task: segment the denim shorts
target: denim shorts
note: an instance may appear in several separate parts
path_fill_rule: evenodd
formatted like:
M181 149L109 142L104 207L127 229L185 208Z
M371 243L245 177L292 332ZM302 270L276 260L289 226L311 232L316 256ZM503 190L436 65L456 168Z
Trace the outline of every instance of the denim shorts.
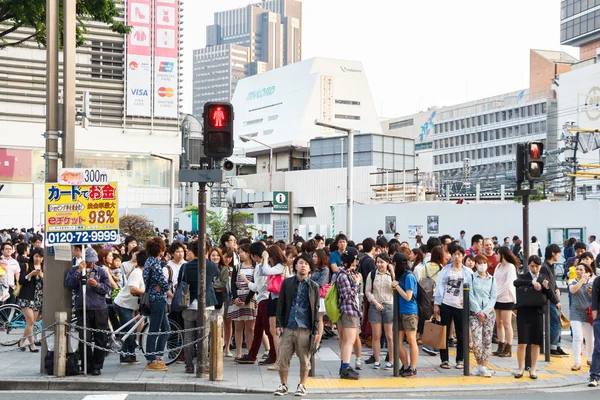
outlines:
M368 316L369 322L373 324L374 323L380 323L389 324L393 323L393 304L384 304L383 310L379 311L372 303L369 307Z

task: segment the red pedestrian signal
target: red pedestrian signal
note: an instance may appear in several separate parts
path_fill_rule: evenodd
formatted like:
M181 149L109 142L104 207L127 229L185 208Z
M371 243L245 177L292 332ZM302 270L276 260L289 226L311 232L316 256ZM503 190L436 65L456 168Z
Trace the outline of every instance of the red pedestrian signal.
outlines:
M207 158L219 159L231 156L233 153L233 106L227 102L209 102L204 105L203 119L204 127L204 152Z
M543 159L544 143L537 141L531 141L526 143L526 153L525 172L527 179L531 181L540 180L542 176L544 169L544 165L545 163Z

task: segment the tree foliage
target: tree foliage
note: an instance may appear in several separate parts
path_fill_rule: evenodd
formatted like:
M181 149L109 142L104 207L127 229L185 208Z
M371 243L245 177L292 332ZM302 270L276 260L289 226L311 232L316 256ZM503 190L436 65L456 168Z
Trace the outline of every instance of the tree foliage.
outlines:
M532 196L529 197L530 202L532 202L541 201L545 199L544 195L543 188L539 186L535 188L536 192L536 194ZM520 196L515 196L513 201L521 203L522 201L522 197Z
M120 233L125 236L129 236L130 235L135 237L138 243L143 244L149 239L156 236L153 224L149 221L146 216L130 214L119 217L119 225Z
M243 237L251 237L252 233L257 230L253 224L246 223L246 221L253 218L253 214L234 210L227 213L227 217L223 219L215 212L211 210L207 210L206 220L207 230L213 242L218 242L223 233L230 231L234 233L238 238ZM198 206L188 206L180 212L187 212L193 214L198 214Z
M0 49L19 45L30 39L34 40L39 44L46 46L46 0L0 0ZM77 22L76 32L77 36L77 47L85 44L84 35L87 31L85 24L86 19L105 23L111 27L112 31L122 34L128 33L131 29L121 22L114 20L121 14L116 5L122 2L119 0L77 0L76 8ZM34 31L26 37L15 40L9 40L7 36L21 28L30 28ZM62 48L63 18L63 1L59 0L59 38Z

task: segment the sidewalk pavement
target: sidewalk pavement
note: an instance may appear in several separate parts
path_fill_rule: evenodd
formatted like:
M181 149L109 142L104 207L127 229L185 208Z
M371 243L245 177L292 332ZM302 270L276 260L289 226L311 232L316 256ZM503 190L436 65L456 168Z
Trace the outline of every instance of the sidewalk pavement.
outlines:
M322 394L368 392L457 392L485 390L516 390L550 388L585 384L590 372L584 357L581 371L573 372L569 369L573 363L572 356L561 358L552 358L550 363L546 363L542 354L538 366L538 380L530 380L527 373L519 381L511 376L516 367L516 346L513 346L513 358L492 357L490 361L493 378L463 376L463 371L454 369L455 348L450 350L451 371L439 368L440 361L439 356L429 356L419 351L418 376L409 378L393 378L393 371L375 370L365 364L358 381L340 380L338 374L340 363L338 339L323 340L321 349L316 355L316 376L309 379L307 386L309 393ZM40 353L20 352L1 353L11 348L0 347L0 390L65 390L151 392L217 392L240 393L272 393L279 385L278 373L256 365L237 365L232 358L224 358L224 381L212 382L207 379L197 379L194 374L185 374L183 364L172 364L166 372L145 371L143 359L140 354L141 366L121 366L116 354L109 354L101 376L82 376L59 378L40 374ZM289 374L289 388L294 391L298 381L299 371L298 359L294 357ZM563 332L563 348L571 354L569 332ZM363 359L367 359L371 353L371 349L364 347ZM471 372L476 364L471 352Z

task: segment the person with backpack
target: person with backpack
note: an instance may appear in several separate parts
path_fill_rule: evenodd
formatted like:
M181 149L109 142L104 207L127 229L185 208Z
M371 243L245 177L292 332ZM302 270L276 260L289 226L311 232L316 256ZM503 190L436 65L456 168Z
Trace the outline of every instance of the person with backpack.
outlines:
M487 272L488 266L488 261L486 255L480 254L475 258L475 272L472 276L471 287L469 294L470 315L469 320L472 333L473 349L478 366L474 372L475 376L492 377L491 373L487 369L488 361L490 356L491 350L493 332L495 321L495 312L494 307L496 302L497 292L495 278Z
M447 342L449 341L451 332L451 327L453 320L457 338L456 363L456 369L464 369L463 348L463 334L468 334L468 332L463 332L462 321L463 297L463 283L471 281L472 271L461 263L465 255L465 250L459 245L453 247L452 258L452 263L442 269L440 273L434 295L434 312L436 316L441 318L441 323L447 327L446 332ZM440 350L441 363L440 367L443 369L450 369L448 347L447 345L445 349Z
M398 292L400 296L399 307L399 319L398 323L399 335L399 344L403 343L404 336L406 336L410 351L410 361L408 358L406 350L403 345L399 345L399 355L403 365L400 371L401 376L406 377L416 376L417 372L416 367L418 359L418 348L416 335L419 318L419 308L417 302L417 297L419 296L417 280L409 268L408 259L404 253L399 252L394 255L393 262L395 266L395 275L399 281L392 282L392 288Z
M363 315L368 317L371 304L366 295L366 285L367 279L370 273L377 270L374 254L376 243L373 238L367 237L362 242L364 254L359 260L357 268L357 272L362 275L363 287ZM361 322L360 335L367 346L372 348L372 343L375 339L373 333L372 323L370 318L363 318ZM379 323L379 332L381 337L381 323Z
M392 287L393 277L393 272L390 267L391 265L391 258L385 253L381 253L377 258L376 263L377 269L370 272L365 280L366 283L365 294L367 301L370 305L368 308L368 319L371 323L373 339L372 344L374 361L373 368L377 370L381 368L380 360L382 325L388 342L388 354L393 354L393 291ZM394 365L388 361L385 366L385 370L392 370Z

